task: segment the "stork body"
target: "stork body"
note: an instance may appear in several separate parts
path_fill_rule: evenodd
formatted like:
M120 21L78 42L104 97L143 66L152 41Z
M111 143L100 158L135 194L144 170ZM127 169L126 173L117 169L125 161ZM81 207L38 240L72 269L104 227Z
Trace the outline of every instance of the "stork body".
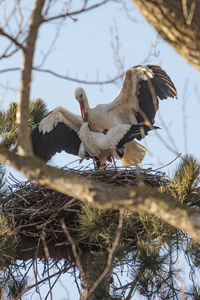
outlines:
M85 151L92 157L98 157L98 158L102 167L108 157L116 158L123 162L123 166L138 165L142 161L146 153L147 149L133 140L136 139L140 140L146 135L147 135L149 130L151 130L148 126L144 125L134 125L124 124L116 126L112 128L105 134L101 132L94 132L90 130L88 122L84 122L80 129L78 134L82 143L81 147L79 149L79 156L82 160L85 156ZM127 153L127 149L131 149L131 153ZM159 128L154 126L154 130Z

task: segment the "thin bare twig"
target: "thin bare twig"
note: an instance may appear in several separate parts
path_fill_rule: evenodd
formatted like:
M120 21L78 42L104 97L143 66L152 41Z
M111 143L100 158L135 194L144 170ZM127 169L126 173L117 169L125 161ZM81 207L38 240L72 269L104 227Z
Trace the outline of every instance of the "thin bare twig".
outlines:
M43 244L45 256L46 261L48 262L48 261L50 257L50 256L47 244L45 238L45 234L44 227L41 233L41 240Z
M169 126L167 126L160 112L158 112L158 115L162 125L162 127L165 131L166 132L170 142L171 142L171 143L176 154L178 155L179 151L180 152L169 130ZM165 142L169 150L171 148L166 142L165 140Z
M81 276L85 277L84 276L84 272L81 265L79 256L78 255L76 248L76 246L73 239L72 238L65 224L64 219L61 219L60 221L62 228L68 239L71 245L73 254L75 258L76 264L80 272Z
M21 48L17 47L9 53L8 52L9 50L12 46L12 41L11 44L8 46L0 57L0 61L1 60L5 58L9 58L18 51L21 50L19 49Z
M0 35L7 37L8 39L12 41L15 45L23 50L23 52L26 52L26 48L20 43L17 41L17 39L8 34L1 28L0 29Z
M149 63L152 57L155 58L153 57L158 57L160 55L160 51L158 50L157 49L159 39L160 35L158 34L157 33L155 40L153 44L152 42L148 53L146 57L141 63L142 65L145 64Z
M46 53L44 54L41 62L40 65L37 66L37 68L41 68L44 64L47 58L48 56L49 58L49 56L52 51L54 44L55 46L56 41L58 38L61 30L64 23L64 19L61 19L61 22L59 23L57 28L56 31L55 35Z
M196 6L196 2L194 1L192 2L188 13L187 2L187 0L182 0L182 4L183 14L186 21L186 22L187 25L191 25L195 10Z
M48 294L50 294L50 299L53 300L52 288L50 276L49 269L50 269L49 266L49 261L47 261L48 269L47 267L48 279L49 289ZM48 295L45 297L45 300L47 299Z
M170 165L178 159L181 155L181 153L178 153L180 154L176 156L173 160L161 167L154 169L154 171L158 171L165 168Z
M62 273L61 271L59 275L58 273L57 279L56 277L55 280L53 284L52 284L50 289L46 295L47 296L43 299L46 300L47 300L49 295L49 293L52 300L53 300L52 290L54 286L55 286L62 274ZM51 277L50 279L50 274L48 279L50 282Z
M124 65L122 59L121 60L120 49L119 35L118 31L117 24L116 20L114 20L114 29L111 28L111 49L112 47L114 61L117 72L119 78L122 78L121 74L124 74Z
M48 278L52 279L54 277L58 276L60 277L63 273L63 271L67 272L70 268L71 270L71 266L65 269L66 270L61 270L53 274L48 276L49 277L46 277L39 281L37 281L37 289L38 287L38 286L44 283L48 280ZM34 285L27 286L25 290L19 295L18 296L19 299L30 290L35 287L36 287L36 283L32 284Z
M57 15L52 17L46 18L43 19L43 22L48 22L50 21L59 19L69 17L73 17L71 16L76 15L82 13L87 12L93 9L98 8L98 7L103 5L111 1L109 0L105 0L96 4L86 8L85 6L85 2L82 7L82 8L79 9L73 12L67 12L63 14ZM76 19L73 20L76 21Z
M22 69L19 67L15 67L13 68L9 68L0 70L0 73L3 73L16 71L20 71Z
M59 74L51 70L47 69L41 69L37 67L33 67L33 70L40 72L48 73L59 78L64 79L75 82L84 84L95 85L101 85L113 83L115 82L124 75L124 73L111 79L102 81L88 81L75 78L74 78L64 75ZM8 70L3 70L6 71L10 71Z
M23 31L22 30L22 26L24 18L21 8L20 4L20 0L17 0L17 3L16 4L18 12L20 17L19 28L19 32Z

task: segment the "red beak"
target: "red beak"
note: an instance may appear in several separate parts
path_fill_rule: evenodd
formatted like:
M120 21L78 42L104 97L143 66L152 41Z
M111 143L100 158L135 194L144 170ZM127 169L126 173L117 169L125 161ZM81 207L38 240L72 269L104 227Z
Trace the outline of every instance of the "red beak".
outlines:
M81 115L84 122L87 122L88 121L87 112L85 111L84 102L82 101L78 102L80 103Z

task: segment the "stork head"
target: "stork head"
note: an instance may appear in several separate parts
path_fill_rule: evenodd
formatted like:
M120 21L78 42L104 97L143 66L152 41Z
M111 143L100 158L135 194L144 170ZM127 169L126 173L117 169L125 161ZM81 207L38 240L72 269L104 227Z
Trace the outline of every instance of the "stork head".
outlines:
M82 118L84 122L87 122L88 120L88 112L89 106L86 94L83 88L79 87L78 87L74 89L74 96L77 100L79 103L81 111Z

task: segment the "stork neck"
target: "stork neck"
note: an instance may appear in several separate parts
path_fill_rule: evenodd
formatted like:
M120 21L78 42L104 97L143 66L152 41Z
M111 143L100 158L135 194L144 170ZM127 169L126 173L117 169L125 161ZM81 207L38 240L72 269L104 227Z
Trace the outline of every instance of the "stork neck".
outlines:
M85 95L83 102L84 102L85 111L88 113L90 110L90 108L87 96Z
M84 98L80 103L81 112L82 118L84 122L88 122L88 116L90 109L90 108L87 97L85 96Z

